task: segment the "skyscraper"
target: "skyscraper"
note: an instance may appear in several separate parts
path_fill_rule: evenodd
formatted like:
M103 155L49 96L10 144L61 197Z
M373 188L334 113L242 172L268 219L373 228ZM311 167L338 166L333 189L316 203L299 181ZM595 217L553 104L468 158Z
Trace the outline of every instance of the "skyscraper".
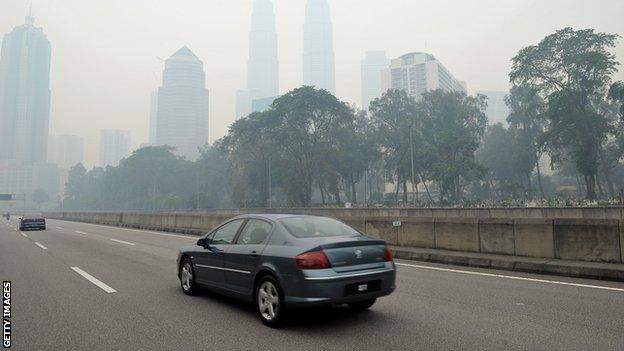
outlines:
M0 160L15 160L28 163L33 162L46 162L47 149L50 99L49 81L51 46L42 29L34 26L34 18L29 14L25 24L14 28L12 32L4 36L0 57Z
M174 147L176 153L194 161L199 155L199 148L208 142L208 110L209 98L208 91L205 87L205 74L203 68L203 64L189 48L184 46L173 54L170 58L165 61L165 68L163 72L163 85L158 90L156 141L156 145L168 145Z
M149 145L156 145L157 116L158 104L158 89L150 94L150 100L149 123Z
M303 74L303 84L315 86L316 88L325 89L332 93L335 93L335 70L333 44L333 30L330 15L330 9L327 0L308 0L306 4L304 30Z
M433 55L419 52L415 52L406 54L398 58L392 60L389 68L382 71L382 92L391 89L400 89L405 91L411 96L418 100L425 91L440 89L447 92L453 91L466 93L467 91L465 82L458 81Z
M361 84L362 104L362 108L366 110L369 108L370 102L376 98L380 97L382 93L381 88L381 72L389 67L390 61L386 56L385 51L369 51L365 53L365 58L361 62Z
M249 34L248 84L248 89L250 92L252 100L257 99L276 96L279 94L278 62L277 57L277 35L275 29L275 23L272 0L254 0L251 22L251 30Z
M505 97L508 93L501 91L478 91L477 94L486 96L488 105L485 113L488 118L489 125L492 125L498 123L502 123L503 125L507 125L507 118L510 112L510 111L505 101Z
M117 166L120 160L126 157L130 154L130 131L124 130L101 130L100 135L100 166L104 167L109 166Z
M251 107L254 100L279 96L279 64L277 58L277 35L275 29L275 20L273 8L273 4L271 0L254 0L251 21L251 29L249 35L249 47L248 70L247 90L239 90L236 94L236 117L240 118L245 116L252 112Z

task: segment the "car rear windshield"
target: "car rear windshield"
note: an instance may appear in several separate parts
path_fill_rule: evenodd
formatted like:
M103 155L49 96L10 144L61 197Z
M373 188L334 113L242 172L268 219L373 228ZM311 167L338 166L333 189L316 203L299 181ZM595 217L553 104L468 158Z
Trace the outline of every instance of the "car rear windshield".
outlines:
M319 217L303 216L301 217L291 217L280 219L280 221L292 235L299 238L322 237L342 236L351 235L359 235L359 232L347 225L337 220L325 217Z

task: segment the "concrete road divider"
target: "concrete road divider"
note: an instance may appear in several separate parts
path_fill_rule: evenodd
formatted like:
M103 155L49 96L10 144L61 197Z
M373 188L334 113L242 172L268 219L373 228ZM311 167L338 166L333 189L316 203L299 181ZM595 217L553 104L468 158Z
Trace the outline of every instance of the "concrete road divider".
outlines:
M382 238L392 245L464 252L550 259L613 263L621 263L624 255L624 232L621 208L571 208L470 209L311 209L236 210L215 210L203 212L175 212L153 213L129 212L53 212L45 214L51 218L147 229L196 234L204 233L228 218L244 213L277 212L324 215L338 218L369 235Z

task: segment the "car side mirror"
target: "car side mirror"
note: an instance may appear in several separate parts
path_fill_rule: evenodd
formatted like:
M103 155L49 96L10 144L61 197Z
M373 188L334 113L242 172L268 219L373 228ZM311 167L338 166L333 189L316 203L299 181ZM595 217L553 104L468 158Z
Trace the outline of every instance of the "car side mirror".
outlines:
M202 238L198 240L196 244L199 246L204 247L206 247L206 239L204 238Z

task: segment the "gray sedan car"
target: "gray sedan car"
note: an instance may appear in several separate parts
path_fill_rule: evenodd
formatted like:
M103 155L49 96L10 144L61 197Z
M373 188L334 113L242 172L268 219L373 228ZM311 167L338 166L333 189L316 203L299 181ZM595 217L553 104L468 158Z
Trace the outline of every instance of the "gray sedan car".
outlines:
M289 308L339 304L346 304L354 310L365 310L372 306L378 297L388 295L395 290L395 267L391 251L383 240L368 237L340 221L326 217L302 215L262 214L258 215L244 215L233 218L218 226L191 246L183 247L177 257L178 273L183 292L190 295L194 294L199 286L242 299L253 301L262 322L270 326L278 326Z

